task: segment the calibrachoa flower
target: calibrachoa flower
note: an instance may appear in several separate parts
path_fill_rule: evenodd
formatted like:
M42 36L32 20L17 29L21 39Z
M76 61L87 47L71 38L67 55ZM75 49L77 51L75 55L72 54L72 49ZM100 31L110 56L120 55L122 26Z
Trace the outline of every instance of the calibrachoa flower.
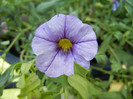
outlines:
M97 53L98 45L96 40L96 36L94 31L93 30L90 25L82 23L82 21L76 17L72 15L69 15L59 14L57 15L56 15L48 21L49 22L44 23L38 27L35 33L35 37L33 38L32 45L33 52L37 55L36 61L36 65L38 69L42 72L44 72L47 76L52 77L57 77L64 74L68 76L74 73L74 61L76 62L85 68L88 69L90 65L90 60L92 60L96 54Z

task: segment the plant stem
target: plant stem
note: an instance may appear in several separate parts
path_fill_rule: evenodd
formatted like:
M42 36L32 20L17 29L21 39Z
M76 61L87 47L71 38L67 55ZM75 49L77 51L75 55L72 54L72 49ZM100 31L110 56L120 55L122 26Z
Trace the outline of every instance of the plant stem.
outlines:
M110 47L109 48L109 49L113 55L114 57L117 61L118 62L120 63L120 61L113 49Z
M5 53L9 52L9 51L18 39L21 35L22 33L23 32L19 33L9 46L6 50Z
M124 78L132 78L132 76L128 75L124 75L118 74L115 72L108 71L104 70L101 68L93 66L91 66L91 68L102 72L106 74L113 75Z
M129 45L133 47L133 46L132 42L131 42L127 40L126 41Z
M6 50L5 53L9 52L12 47L22 34L31 29L31 27L29 27L25 29L18 34L9 46Z
M65 99L68 99L68 95L67 88L65 88Z
M9 52L12 47L15 43L20 37L21 35L32 28L33 27L26 27L28 28L24 29L21 31L20 32L14 39L8 47L4 52L2 55L3 60L2 67L3 69L4 61L6 57L7 52ZM1 73L2 73L2 72L1 71Z
M21 52L20 57L20 61L23 62L24 60L23 61L24 54L26 50L25 49Z

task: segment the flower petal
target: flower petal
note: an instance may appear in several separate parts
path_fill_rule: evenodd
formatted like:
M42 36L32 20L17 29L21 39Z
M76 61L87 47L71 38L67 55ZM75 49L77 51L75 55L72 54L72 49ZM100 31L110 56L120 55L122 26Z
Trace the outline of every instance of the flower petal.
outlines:
M80 55L74 50L73 49L73 54L75 62L79 64L83 67L87 69L90 67L90 61L87 61Z
M72 42L78 41L75 39L79 39L77 37L81 36L79 35L81 34L78 34L79 29L80 31L80 26L81 28L83 24L82 21L75 16L71 15L66 15L66 19L65 30L65 34L66 38L70 39L71 41L72 39Z
M82 20L80 20L76 17L71 15L67 15L66 18L66 25L65 30L66 34L66 38L70 39L72 42L73 43L77 43L83 41L96 40L96 36L95 33L91 27L92 26L87 25L89 24L84 24L80 21Z
M62 53L62 51L59 51L55 58L45 73L47 76L52 77L57 77L64 74L68 76L72 74L73 74L74 70L73 71L74 59L71 51L67 54Z
M42 53L52 52L56 50L57 46L57 44L53 42L48 41L42 38L37 37L35 36L32 41L32 44L31 44L33 52L37 55L44 54Z
M74 50L80 55L83 57L84 57L85 60L90 61L92 59L93 59L97 52L98 48L98 46L97 41L87 41L89 42L85 42L74 44L73 46L73 50Z
M115 11L116 11L119 6L119 2L116 0L113 1L113 6L112 10Z
M58 40L64 38L64 33L65 29L64 31L65 23L65 15L63 14L60 14L56 15L47 22L48 25L53 34L52 35L56 38L58 38Z
M96 39L96 35L91 26L87 24L84 24L80 30L79 30L78 34L83 34L81 35L80 36L77 42L75 43L84 42L91 41L95 41Z
M48 69L50 65L53 61L55 57L58 52L59 51L52 51L54 52L49 52L42 54L38 56L37 55L36 61L36 65L39 70L39 71L44 72Z
M56 15L47 22L43 24L38 27L35 33L36 36L44 38L46 40L52 41L55 42L56 40L56 42L60 39L64 37L64 33L65 21L65 15L61 14L57 14L59 15Z

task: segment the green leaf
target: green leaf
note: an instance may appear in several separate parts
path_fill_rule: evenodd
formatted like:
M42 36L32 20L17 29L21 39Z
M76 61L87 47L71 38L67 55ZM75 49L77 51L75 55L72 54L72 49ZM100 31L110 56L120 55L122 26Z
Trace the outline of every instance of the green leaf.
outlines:
M37 11L43 13L45 13L45 11L52 10L58 7L63 6L69 3L76 1L77 0L50 0L46 2L44 2L42 3L37 6Z
M0 44L5 45L9 45L10 41L8 40L6 41L4 41L0 42Z
M86 81L88 80L76 74L75 74L73 75L72 75L68 77L68 81L71 86L77 90L82 97L84 99L90 99L91 96L94 95L100 94L100 90L99 92L89 81Z
M10 76L10 74L15 66L19 64L17 63L18 64L14 64L9 67L1 76L0 74L0 87L2 87L8 80Z
M109 46L110 42L112 38L112 35L109 35L102 43L100 47L99 48L98 53L105 53L107 50ZM98 63L104 66L107 62L108 60L107 56L105 54L103 55L99 55L95 56L96 59Z
M36 88L41 84L41 81L38 76L34 73L30 74L31 75L27 78L25 78L25 84L24 88L21 89L21 93L17 96L20 98L24 97L30 92Z
M114 50L120 61L121 62L124 64L131 66L133 65L133 61L132 60L133 59L133 55L130 53L126 51L122 50L122 48L120 47L115 48ZM123 55L124 55L124 56ZM122 56L123 56L123 57Z
M49 80L60 83L66 83L67 81L67 79L66 75L61 75L63 76L60 76L56 78L49 78Z
M46 92L42 94L42 99L55 99L53 98L57 99L55 97L61 94L58 92Z
M34 61L34 60L27 63L23 63L21 67L21 70L22 74L26 74L29 73L29 69L30 69L34 62Z
M133 0L126 0L129 4L133 6Z
M133 67L132 65L129 69L129 71L132 75L133 73Z
M121 40L121 39L123 35L120 31L116 31L114 34L114 35L117 40Z
M102 93L98 95L97 94L98 99L124 99L120 93L118 92L104 92Z
M109 46L110 42L112 38L112 35L110 35L104 40L99 48L99 52L105 53Z
M83 77L85 78L87 74L89 71L85 68L75 62L74 63L74 74L78 74Z
M103 55L96 55L95 58L98 64L102 64L100 65L105 66L107 63L108 59L106 55L105 54Z
M113 72L116 72L122 69L122 68L121 64L113 59L109 61L111 61L111 68Z
M24 88L25 86L25 79L24 75L22 75L19 80L17 84L15 85L19 88Z
M3 94L3 87L0 87L0 96L4 95Z
M133 2L132 0L127 0L126 5L125 3L125 8L130 15L133 16L133 6L132 2Z
M41 97L40 90L38 89L37 89L33 90L33 91L28 93L27 99L43 99Z
M97 8L105 8L105 5L101 4L103 3L97 2L93 5Z

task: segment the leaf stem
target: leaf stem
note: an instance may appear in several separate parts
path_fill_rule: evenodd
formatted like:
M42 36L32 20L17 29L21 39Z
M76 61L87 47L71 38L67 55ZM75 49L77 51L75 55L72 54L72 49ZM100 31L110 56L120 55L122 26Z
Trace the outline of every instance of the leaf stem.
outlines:
M124 78L132 78L132 76L128 75L124 75L118 74L115 72L108 71L104 70L101 68L93 66L91 66L91 68L102 72L106 74L113 75Z
M22 34L31 29L31 27L29 27L25 29L18 34L8 47L5 51L4 54L5 54L10 51L10 50L15 43L20 37ZM4 55L3 54L3 56L4 56Z
M110 47L109 48L109 49L113 55L114 57L117 61L118 62L120 63L120 61L113 49Z
M125 41L129 44L129 45L133 47L132 41L131 43L129 40L127 40Z
M66 87L65 90L65 99L68 99L68 92Z
M23 32L19 33L9 46L6 50L5 53L9 52L9 51L18 39L21 35L22 33Z

